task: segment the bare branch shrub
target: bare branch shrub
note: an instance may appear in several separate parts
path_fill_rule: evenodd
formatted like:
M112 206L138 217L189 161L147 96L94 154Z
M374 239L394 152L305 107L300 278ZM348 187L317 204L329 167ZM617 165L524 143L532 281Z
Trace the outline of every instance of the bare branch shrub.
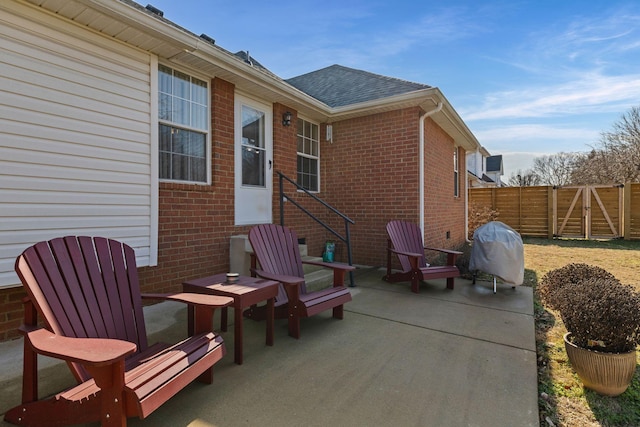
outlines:
M499 216L499 212L488 207L477 203L472 203L469 208L468 227L468 237L470 241L473 237L473 234L477 228L489 222L496 220Z
M612 275L602 268L581 264L570 264L564 267L551 271L541 279L538 291L543 302L553 309L559 312L563 322L570 333L572 342L577 346L604 352L625 352L635 350L640 343L640 293L636 292L632 286L622 284Z

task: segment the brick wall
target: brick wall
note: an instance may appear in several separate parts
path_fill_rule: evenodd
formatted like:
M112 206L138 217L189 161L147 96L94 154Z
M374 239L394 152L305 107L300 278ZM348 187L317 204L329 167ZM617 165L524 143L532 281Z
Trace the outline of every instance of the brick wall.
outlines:
M23 319L23 309L22 300L26 295L21 286L17 288L13 288L0 290L0 341L3 341L21 336L17 330Z
M439 127L429 120L425 134L425 151L427 155L425 161L425 245L446 248L454 248L465 241L465 189L464 185L466 175L464 150L458 148L458 175L459 197L454 197L454 183L453 160L454 145L452 139ZM449 231L449 238L446 237Z
M381 266L386 264L386 223L393 218L419 223L419 125L419 118L423 111L416 107L333 123L333 143L324 140L325 130L321 126L321 191L319 196L355 221L351 228L353 259L358 264ZM459 150L459 173L460 197L454 198L453 173L453 140L430 119L425 120L425 215L426 243L440 247L453 248L465 241L464 193L465 161L463 150ZM336 240L332 235L286 206L286 223L307 239L310 254L320 256L325 240ZM313 204L309 209L339 232L344 233L344 223ZM338 259L346 262L346 250L338 243Z

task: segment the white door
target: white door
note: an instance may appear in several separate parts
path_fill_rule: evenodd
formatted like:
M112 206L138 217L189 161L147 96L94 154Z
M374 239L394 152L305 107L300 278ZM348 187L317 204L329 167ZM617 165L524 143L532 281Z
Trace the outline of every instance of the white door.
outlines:
M272 109L270 105L263 104L236 94L235 110L235 225L245 225L267 223L272 223Z

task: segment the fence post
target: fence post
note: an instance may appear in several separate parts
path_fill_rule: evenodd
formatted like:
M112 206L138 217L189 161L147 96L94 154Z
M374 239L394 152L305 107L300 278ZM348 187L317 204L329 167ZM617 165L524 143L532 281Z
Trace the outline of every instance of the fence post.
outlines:
M631 204L632 194L631 190L632 186L631 183L627 183L624 187L623 201L624 207L622 220L624 225L623 232L623 239L628 240L631 238Z
M554 196L555 190L553 186L547 186L547 229L548 239L551 240L555 237L555 228L556 224L555 217L555 205L554 200L555 200Z

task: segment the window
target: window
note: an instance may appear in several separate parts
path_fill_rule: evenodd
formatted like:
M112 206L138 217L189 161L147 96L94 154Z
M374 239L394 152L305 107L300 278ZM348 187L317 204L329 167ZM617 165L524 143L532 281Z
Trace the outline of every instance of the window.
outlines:
M207 140L209 124L208 87L206 82L165 66L159 65L158 79L159 89L159 171L160 179L206 183L208 175L207 170Z
M458 162L458 149L456 146L454 149L453 155L454 183L454 197L458 197L459 195L459 183Z
M305 189L310 191L319 192L319 126L302 119L298 119L297 130L297 183Z

